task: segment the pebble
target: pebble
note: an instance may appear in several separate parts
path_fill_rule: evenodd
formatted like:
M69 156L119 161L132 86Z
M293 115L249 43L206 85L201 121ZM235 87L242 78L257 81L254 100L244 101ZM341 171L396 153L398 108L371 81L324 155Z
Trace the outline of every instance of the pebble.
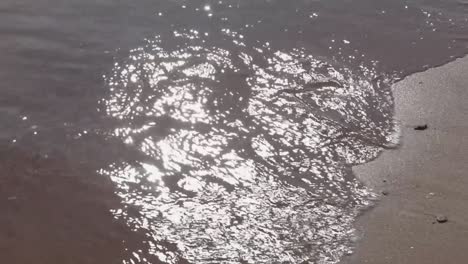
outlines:
M444 215L437 215L436 217L436 221L439 223L444 223L448 221L448 218Z
M381 192L382 194L382 195L386 196L390 193L389 192L385 190Z
M426 130L428 127L428 125L426 124L424 125L419 125L414 128L414 130L423 131L421 130Z

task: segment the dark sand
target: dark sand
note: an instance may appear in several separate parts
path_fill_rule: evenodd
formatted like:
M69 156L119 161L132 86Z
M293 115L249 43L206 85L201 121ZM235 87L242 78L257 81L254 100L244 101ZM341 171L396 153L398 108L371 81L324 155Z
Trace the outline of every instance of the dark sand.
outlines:
M402 144L399 149L385 152L375 161L354 168L355 173L359 179L379 193L387 192L372 210L364 214L356 224L362 236L354 255L343 262L357 264L367 263L416 264L468 263L468 56L443 66L410 76L394 86L396 119L400 122L402 133ZM449 220L445 223L437 223L435 216L439 214L445 215ZM415 131L414 126L428 124L428 129L423 131Z

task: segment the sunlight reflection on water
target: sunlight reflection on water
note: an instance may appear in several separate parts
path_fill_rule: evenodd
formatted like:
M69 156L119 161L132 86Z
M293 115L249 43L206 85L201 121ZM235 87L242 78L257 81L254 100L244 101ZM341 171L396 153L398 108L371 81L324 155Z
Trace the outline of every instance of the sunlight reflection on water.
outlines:
M350 240L354 232L352 223L358 212L368 206L374 195L358 183L351 175L350 165L374 159L382 148L390 147L395 143L391 91L385 80L372 75L372 71L363 68L359 76L345 69L338 69L309 55L304 49L274 50L267 43L248 48L240 34L224 29L220 34L207 36L194 30L174 32L170 44L160 37L147 41L146 45L130 51L127 59L117 60L110 75L106 77L110 95L102 101L108 115L118 120L118 127L109 135L121 138L128 146L138 149L147 158L131 162L119 162L100 172L111 177L126 205L113 211L116 218L125 220L131 228L148 232L149 252L134 252L135 261L142 264L147 254L155 255L164 263L178 263L185 261L195 263L337 263L341 256L352 250Z

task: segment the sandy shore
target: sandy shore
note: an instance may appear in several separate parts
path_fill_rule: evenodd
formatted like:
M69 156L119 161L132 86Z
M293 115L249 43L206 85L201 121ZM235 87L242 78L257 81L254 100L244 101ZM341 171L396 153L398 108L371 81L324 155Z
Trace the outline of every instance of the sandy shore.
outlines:
M402 130L402 144L399 149L385 152L375 161L354 168L355 175L368 186L380 193L384 193L374 209L364 214L357 223L357 227L360 232L361 239L354 255L344 260L344 263L357 264L368 263L415 264L468 263L468 56L443 66L410 76L394 85L396 119L400 122ZM436 219L436 215L444 215L449 221L440 224ZM415 131L414 126L428 124L428 129L423 131Z

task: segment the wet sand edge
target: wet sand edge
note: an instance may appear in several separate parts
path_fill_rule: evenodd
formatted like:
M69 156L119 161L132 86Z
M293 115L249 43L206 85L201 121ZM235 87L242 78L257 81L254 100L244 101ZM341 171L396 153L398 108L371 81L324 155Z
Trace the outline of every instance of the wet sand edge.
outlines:
M344 259L342 263L351 264L371 263L376 264L384 263L401 264L409 263L416 264L465 263L468 256L468 99L468 56L442 66L411 75L393 86L395 101L395 117L400 124L402 135L402 146L395 150L387 150L376 160L353 168L356 177L369 187L382 195L381 199L374 208L360 217L356 224L360 238L354 254ZM419 125L421 130L415 130Z

